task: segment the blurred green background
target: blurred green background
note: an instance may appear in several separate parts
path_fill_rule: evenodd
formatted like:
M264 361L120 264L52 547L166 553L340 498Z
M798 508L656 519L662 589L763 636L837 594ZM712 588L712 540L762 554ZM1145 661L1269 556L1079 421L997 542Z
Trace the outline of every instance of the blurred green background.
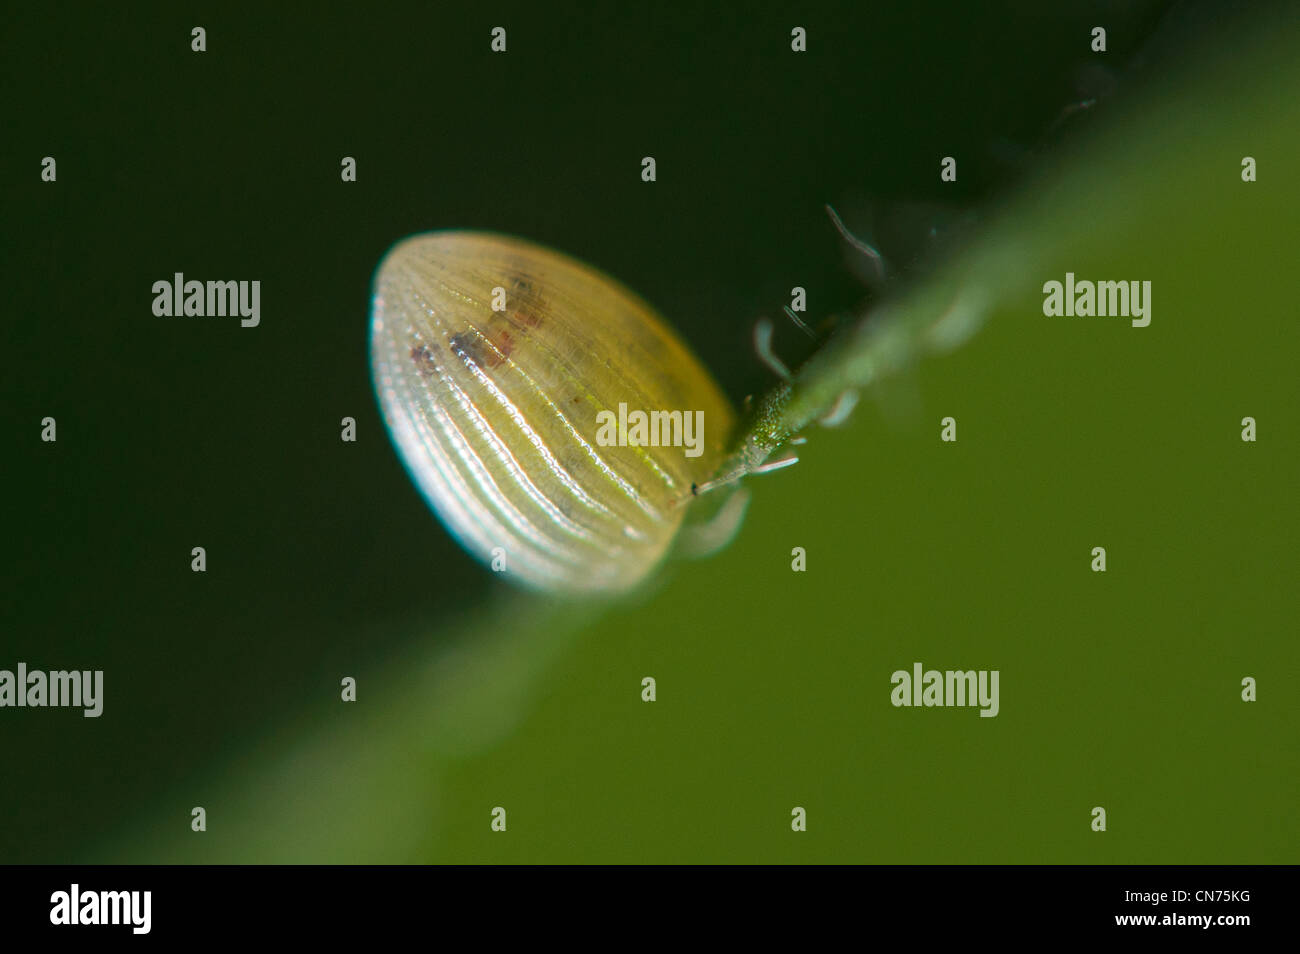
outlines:
M1294 8L1260 4L1236 27L1218 4L1003 4L970 8L812 4L799 10L706 8L687 17L654 10L423 7L290 17L274 10L31 12L4 24L7 338L3 667L104 669L106 711L95 721L74 710L0 709L0 861L444 861L1295 862L1297 823L1297 529L1295 223L1299 205ZM881 293L905 304L952 274L988 293L989 320L969 344L872 389L844 430L812 430L799 467L750 482L754 497L741 537L717 559L673 565L644 592L620 604L561 604L510 589L461 553L423 503L388 442L370 389L365 343L369 277L393 240L434 227L494 228L542 241L601 266L668 314L737 401L772 385L748 344L752 323L807 287L811 319L854 313L868 296L821 203L880 244L901 277ZM153 317L151 285L178 270L193 278L262 280L262 324ZM1041 285L1065 274L1153 281L1153 323L1043 317ZM918 661L928 668L1000 670L1001 713L891 707L889 674ZM791 360L811 350L788 325L776 345ZM508 28L508 54L487 51L493 25ZM791 26L808 28L809 53L789 52ZM1088 50L1092 26L1108 27L1108 54ZM938 181L943 155L958 157L958 182ZM1091 547L1107 547L1109 572L1090 573ZM641 156L657 157L659 182L640 182ZM1259 182L1241 183L1241 156L1258 158ZM207 548L208 573L190 573L190 547ZM357 444L338 440L342 416L359 420ZM38 441L43 416L58 418L58 443ZM343 675L360 682L355 705L338 700ZM341 157L357 157L358 182L339 182ZM58 183L39 182L44 155L58 158ZM1242 676L1259 680L1259 702L1240 702ZM189 51L192 26L207 28L208 53ZM957 417L958 443L939 442L944 415ZM1244 415L1259 420L1259 442L1239 440ZM189 831L193 805L207 808L208 832ZM808 549L808 572L790 572L793 546ZM808 809L808 832L790 832L793 806ZM488 829L496 805L509 811L506 834ZM639 700L645 675L658 679L658 702ZM1089 830L1095 805L1108 809L1108 832ZM925 254L931 226L951 251ZM1073 102L1097 104L1058 123Z

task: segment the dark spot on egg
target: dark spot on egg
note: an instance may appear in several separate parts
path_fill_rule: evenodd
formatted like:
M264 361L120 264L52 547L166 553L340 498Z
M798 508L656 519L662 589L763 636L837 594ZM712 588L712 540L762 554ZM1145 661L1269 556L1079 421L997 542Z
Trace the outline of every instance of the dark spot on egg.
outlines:
M420 344L411 348L410 355L420 373L426 377L436 372L436 361L434 355L436 348L432 349L428 345Z
M454 351L460 356L480 366L485 365L482 344L479 340L476 331L459 332L452 336L449 343Z
M496 367L510 357L514 350L515 342L507 329L501 329L496 336L496 353L489 357L489 366Z

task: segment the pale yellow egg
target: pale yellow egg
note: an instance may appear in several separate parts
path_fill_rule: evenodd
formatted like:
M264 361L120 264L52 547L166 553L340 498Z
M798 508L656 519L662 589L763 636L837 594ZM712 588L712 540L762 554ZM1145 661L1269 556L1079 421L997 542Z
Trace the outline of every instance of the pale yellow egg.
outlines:
M706 369L649 305L619 282L574 259L529 241L491 233L446 231L411 236L391 248L376 272L370 338L373 379L389 431L410 474L447 528L479 559L526 586L561 592L615 592L634 587L660 563L680 526L695 486L714 476L736 431L735 412ZM644 413L650 426L637 435L635 411Z

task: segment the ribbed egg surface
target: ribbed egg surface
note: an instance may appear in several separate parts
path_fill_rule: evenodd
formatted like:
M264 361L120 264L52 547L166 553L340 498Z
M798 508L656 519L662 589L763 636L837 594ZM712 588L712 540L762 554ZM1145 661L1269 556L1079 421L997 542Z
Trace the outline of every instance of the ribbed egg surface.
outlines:
M370 339L374 381L388 428L408 470L441 520L476 557L525 585L555 591L616 591L635 586L664 555L684 516L693 484L709 480L722 461L736 421L730 406L704 367L647 304L620 283L571 258L525 240L488 233L448 231L414 235L392 247L376 273ZM659 425L636 432L636 411Z

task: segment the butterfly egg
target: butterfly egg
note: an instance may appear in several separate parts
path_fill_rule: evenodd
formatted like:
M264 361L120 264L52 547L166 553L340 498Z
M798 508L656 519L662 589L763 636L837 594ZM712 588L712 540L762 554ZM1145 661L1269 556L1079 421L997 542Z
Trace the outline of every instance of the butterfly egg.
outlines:
M708 372L658 314L635 293L590 266L529 241L490 233L445 230L408 237L393 247L381 262L374 280L370 341L373 380L389 432L408 471L439 518L471 554L524 585L557 592L617 592L636 586L662 560L681 524L695 484L706 482L718 469L737 424L733 409Z

